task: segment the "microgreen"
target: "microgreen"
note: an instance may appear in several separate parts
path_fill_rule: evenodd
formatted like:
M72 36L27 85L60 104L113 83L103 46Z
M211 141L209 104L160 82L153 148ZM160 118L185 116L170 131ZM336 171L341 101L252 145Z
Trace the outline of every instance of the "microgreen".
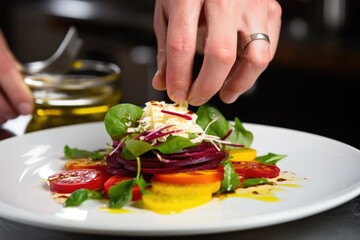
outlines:
M242 184L243 187L245 188L253 186L261 185L265 184L269 184L269 182L266 178L262 177L263 178L249 178L244 180Z
M67 159L72 159L85 158L89 158L92 160L102 160L105 158L104 154L100 151L89 151L81 149L76 148L72 148L67 145L65 145L64 148L64 154Z
M223 179L221 185L220 192L225 192L234 191L240 184L240 182L238 174L236 173L234 168L231 162L227 159L226 159L221 162L221 164L224 169L224 174Z
M245 129L241 121L237 118L234 119L234 125L224 117L220 111L211 105L206 104L199 107L197 111L198 118L197 119L197 123L204 129L207 127L206 133L210 135L214 135L219 137L220 139L224 139L226 136L226 140L231 142L233 144L244 145L245 147L249 147L253 140L253 134L249 131ZM229 145L225 145L225 148L231 148L234 146ZM215 118L218 118L217 121L209 125Z
M268 154L261 156L256 157L256 160L260 162L260 163L269 164L275 165L278 161L286 157L288 155L281 155L273 153L268 153Z
M81 188L73 192L67 199L64 203L64 205L65 207L78 206L82 204L85 201L89 199L103 199L103 197L101 193L97 191L91 190L85 188Z
M138 185L140 188L142 194L143 194L147 193L145 189L147 185L147 182L141 177L140 172L141 167L140 163L140 159L138 157L136 158L137 164L137 174L135 178L122 181L119 183L115 185L110 188L108 193L109 197L109 208L121 208L131 201L132 197L132 190L133 186Z

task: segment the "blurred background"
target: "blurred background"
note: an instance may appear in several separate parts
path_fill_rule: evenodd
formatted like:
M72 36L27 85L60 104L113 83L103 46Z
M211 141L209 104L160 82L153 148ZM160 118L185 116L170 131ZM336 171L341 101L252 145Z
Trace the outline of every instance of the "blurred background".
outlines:
M283 9L283 25L278 50L275 58L251 90L242 96L233 104L227 105L222 103L216 95L210 102L218 107L230 120L238 116L242 121L290 128L326 136L360 148L359 126L360 56L360 31L359 24L360 0L278 0ZM71 25L75 25L84 42L78 58L102 60L117 63L122 71L118 85L122 92L121 102L129 102L140 105L149 100L167 100L166 93L152 90L151 79L156 70L156 41L153 30L153 16L154 0L135 0L129 1L107 0L13 0L0 2L0 26L9 43L10 47L20 62L28 62L46 59L56 50ZM201 56L197 56L194 76L201 65Z

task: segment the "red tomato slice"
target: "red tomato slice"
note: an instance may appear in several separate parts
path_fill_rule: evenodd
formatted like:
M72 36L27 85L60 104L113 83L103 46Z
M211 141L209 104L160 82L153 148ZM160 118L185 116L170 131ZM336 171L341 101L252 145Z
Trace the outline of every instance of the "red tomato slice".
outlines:
M212 169L208 170L200 170L185 172L176 173L160 174L154 174L154 180L160 182L164 183L179 184L204 184L217 182L222 180L223 176L222 172L217 169Z
M69 170L64 172L58 173L48 177L48 181L50 186L50 190L53 192L66 193L71 193L81 188L86 188L90 190L99 190L103 188L104 178L101 172L97 170L93 169L77 169L73 170Z
M109 189L113 186L125 180L132 179L129 177L125 177L118 175L114 175L107 180L106 180L103 187L106 194L108 194ZM140 189L141 188L137 185L134 185L132 189L132 201L136 201L141 199L142 195Z
M252 178L259 178L263 177L268 178L273 178L278 176L280 172L280 170L276 165L266 164L261 163L254 161L242 161L238 162L232 162L232 163L237 174L239 174L243 179Z

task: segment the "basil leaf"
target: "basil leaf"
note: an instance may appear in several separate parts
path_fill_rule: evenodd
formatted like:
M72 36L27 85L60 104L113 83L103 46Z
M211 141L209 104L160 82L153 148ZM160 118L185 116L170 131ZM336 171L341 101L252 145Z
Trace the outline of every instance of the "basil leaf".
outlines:
M238 174L236 173L234 168L231 162L227 159L223 161L222 160L221 164L224 168L224 176L221 185L220 192L225 192L234 191L240 184L240 182Z
M263 178L249 178L244 180L242 184L242 186L246 188L247 187L259 185L266 184L270 183L269 182L266 178L262 177Z
M132 179L128 179L130 180L125 180L115 185L110 188L108 193L109 197L109 208L121 208L131 201L132 197L132 188L136 180Z
M286 157L288 155L280 155L273 153L268 153L267 155L259 156L254 159L260 162L260 163L269 164L275 165L278 161Z
M246 147L250 147L250 144L251 146L253 139L253 133L245 129L241 121L236 117L234 120L234 130L227 139L233 143L239 144L243 144Z
M64 150L64 154L67 159L71 159L86 158L90 158L93 160L100 160L104 159L104 155L101 152L97 151L89 151L81 149L76 148L72 148L67 145L65 145Z
M78 206L82 204L85 201L89 199L102 199L103 197L100 192L95 191L84 188L82 188L73 192L64 203L64 206L67 207L74 206Z
M127 134L127 129L130 127L134 127L137 121L141 118L143 111L141 108L132 104L125 103L119 104L114 106L110 108L105 117L104 120L106 130L112 139L120 138Z

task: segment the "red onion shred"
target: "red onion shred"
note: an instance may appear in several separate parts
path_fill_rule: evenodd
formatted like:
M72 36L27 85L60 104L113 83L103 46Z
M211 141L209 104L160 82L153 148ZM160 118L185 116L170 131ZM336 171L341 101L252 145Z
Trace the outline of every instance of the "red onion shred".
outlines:
M184 120L188 120L191 121L192 119L192 117L185 114L183 114L171 111L165 110L161 110L161 112L167 114L176 116L186 119Z

